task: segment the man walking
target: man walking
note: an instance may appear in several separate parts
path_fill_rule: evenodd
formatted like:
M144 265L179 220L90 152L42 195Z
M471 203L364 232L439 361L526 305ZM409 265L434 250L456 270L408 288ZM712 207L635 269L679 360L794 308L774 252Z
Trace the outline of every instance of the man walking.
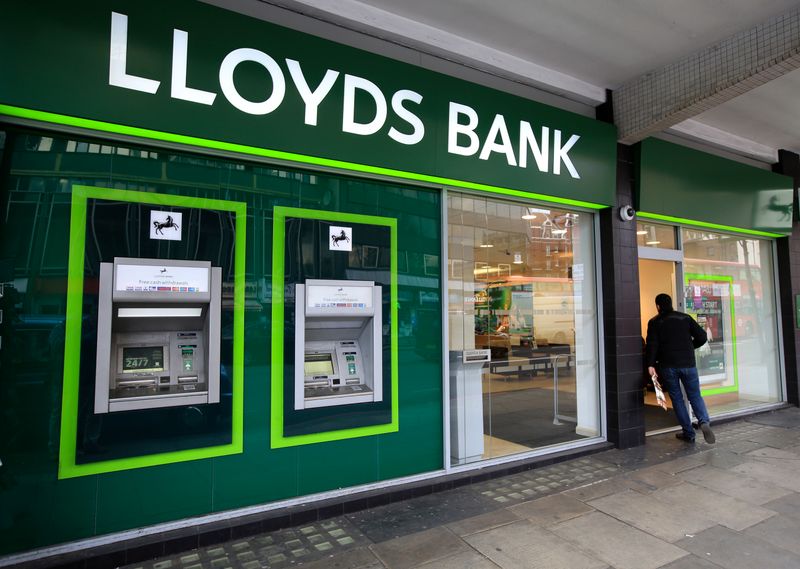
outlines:
M660 378L672 401L673 408L682 427L682 433L675 434L677 438L687 442L695 442L695 432L681 392L681 382L707 443L715 443L715 436L710 427L707 409L702 398L694 351L706 343L707 339L706 333L691 316L674 310L671 297L663 293L656 296L655 301L658 314L648 322L646 345L646 358L649 374L657 378L656 365L660 373Z

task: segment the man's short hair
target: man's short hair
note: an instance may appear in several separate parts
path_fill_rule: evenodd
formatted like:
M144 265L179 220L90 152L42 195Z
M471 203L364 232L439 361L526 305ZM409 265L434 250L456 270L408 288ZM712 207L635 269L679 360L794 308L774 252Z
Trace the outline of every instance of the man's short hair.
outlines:
M668 294L662 293L655 296L655 303L658 308L662 311L669 311L673 310L672 301L671 297Z

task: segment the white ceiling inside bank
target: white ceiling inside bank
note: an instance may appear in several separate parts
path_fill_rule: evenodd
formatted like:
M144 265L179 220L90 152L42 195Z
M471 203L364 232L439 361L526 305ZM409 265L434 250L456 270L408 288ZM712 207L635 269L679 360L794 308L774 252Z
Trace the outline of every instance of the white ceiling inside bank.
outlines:
M267 5L357 31L497 75L594 107L603 102L606 89L614 90L748 29L800 8L800 2L781 0L350 0L258 0ZM776 161L778 148L800 152L800 71L792 71L672 127L671 133L701 140L744 156L767 162ZM206 0L250 12L255 0Z

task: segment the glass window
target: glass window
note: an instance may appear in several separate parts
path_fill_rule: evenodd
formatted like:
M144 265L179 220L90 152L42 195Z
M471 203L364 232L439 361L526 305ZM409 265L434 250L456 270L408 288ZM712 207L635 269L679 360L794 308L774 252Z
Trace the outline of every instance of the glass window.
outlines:
M637 243L639 247L650 247L668 249L676 249L677 245L676 240L675 227L640 221L637 224Z
M692 315L708 334L708 343L696 352L698 369L702 388L710 413L716 414L765 403L778 402L781 398L777 328L778 323L774 292L772 245L767 241L682 228L684 255L684 299L686 312Z
M452 192L448 197L449 330L451 406L451 454L454 465L516 453L600 434L597 351L597 311L596 307L593 224L591 215L543 206L530 206ZM485 350L491 361L484 362L472 350Z

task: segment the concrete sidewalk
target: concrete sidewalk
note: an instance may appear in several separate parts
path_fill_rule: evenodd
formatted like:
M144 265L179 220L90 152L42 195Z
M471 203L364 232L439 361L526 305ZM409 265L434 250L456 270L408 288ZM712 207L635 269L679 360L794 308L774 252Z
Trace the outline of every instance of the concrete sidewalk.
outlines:
M612 450L566 462L276 532L259 535L148 562L129 565L129 569L274 568L301 566L305 569L411 569L460 569L533 568L552 569L759 568L800 568L800 408L790 408L716 426L717 444L712 446L701 442L692 445L676 440L672 433L648 438L646 446L627 450Z

